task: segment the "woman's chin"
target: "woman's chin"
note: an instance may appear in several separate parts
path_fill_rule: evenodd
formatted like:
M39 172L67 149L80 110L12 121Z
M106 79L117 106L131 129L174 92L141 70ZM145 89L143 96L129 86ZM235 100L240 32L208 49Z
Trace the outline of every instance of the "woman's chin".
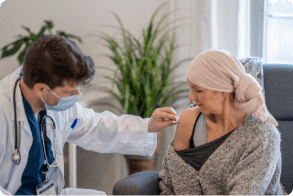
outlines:
M198 105L199 108L201 113L203 113L202 110L203 110L203 106L202 105Z

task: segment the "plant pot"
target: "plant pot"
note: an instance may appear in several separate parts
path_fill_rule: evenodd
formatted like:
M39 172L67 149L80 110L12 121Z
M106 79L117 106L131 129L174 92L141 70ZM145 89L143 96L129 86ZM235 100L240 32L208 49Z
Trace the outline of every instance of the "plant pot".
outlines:
M124 155L126 159L128 167L129 175L139 172L146 171L154 171L155 169L158 153L160 147L162 135L163 135L163 131L161 131L157 133L157 146L153 156L147 156L129 155Z

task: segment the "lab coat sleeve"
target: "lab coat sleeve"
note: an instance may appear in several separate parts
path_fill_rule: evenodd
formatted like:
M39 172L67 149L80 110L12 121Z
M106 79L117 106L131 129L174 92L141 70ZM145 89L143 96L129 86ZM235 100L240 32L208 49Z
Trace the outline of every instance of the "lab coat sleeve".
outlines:
M69 121L71 132L68 137L67 142L75 144L87 150L103 153L117 153L133 155L149 156L153 155L157 144L157 133L148 133L148 126L149 118L142 119L142 118L138 116L123 114L125 115L118 116L108 111L100 113L96 113L91 109L83 108L80 104L76 103L70 110L71 114L73 114Z
M0 196L1 194L1 193L5 195L12 195L12 193L11 193L3 188L3 187L0 186Z

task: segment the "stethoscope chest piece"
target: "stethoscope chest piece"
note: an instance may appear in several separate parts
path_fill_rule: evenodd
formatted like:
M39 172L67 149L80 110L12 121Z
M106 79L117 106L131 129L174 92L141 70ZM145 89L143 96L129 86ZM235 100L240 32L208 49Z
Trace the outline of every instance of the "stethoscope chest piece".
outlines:
M19 165L21 158L20 152L17 150L12 154L11 160L12 158L12 162L13 162L17 165Z

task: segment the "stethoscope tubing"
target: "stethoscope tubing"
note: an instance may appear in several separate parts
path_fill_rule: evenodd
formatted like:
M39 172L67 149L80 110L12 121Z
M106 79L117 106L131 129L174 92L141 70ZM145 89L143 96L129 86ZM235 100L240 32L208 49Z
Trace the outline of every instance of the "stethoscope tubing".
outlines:
M14 117L15 133L15 146L14 144L15 150L12 156L12 161L17 165L19 165L21 158L20 152L19 149L19 140L20 140L19 136L20 136L18 132L17 121L16 104L15 95L16 97L16 88L18 83L21 78L20 76L16 81L14 86L13 93L13 97L14 113Z
M54 155L55 159L54 157L54 162L50 165L47 158L46 146L44 140L45 140L44 137L44 129L43 127L47 124L43 124L43 122L47 117L50 118L53 123L53 130L55 130L55 124L53 120L50 116L45 115L42 119L41 124L41 134L43 146L44 155L45 157L45 161L48 167L57 167L56 158L57 158L56 155L56 148L55 151ZM54 146L55 144L55 137L56 137L54 134Z
M14 144L15 149L14 153L12 155L12 162L14 162L18 166L21 160L21 155L19 150L20 136L19 130L17 124L17 119L16 100L15 98L16 94L16 88L18 83L21 78L20 76L16 81L14 86L13 93L13 98L14 116L15 134L15 146ZM54 155L55 155L54 160L54 162L50 165L48 161L46 151L44 139L44 131L43 126L44 128L43 122L47 117L50 118L53 124L53 128L54 132L56 127L54 120L49 116L45 115L42 119L41 124L41 132L43 147L45 158L46 163L48 166L49 167L58 167L57 163L56 162L56 148ZM56 133L55 132L54 138L54 144L55 146L55 141Z

